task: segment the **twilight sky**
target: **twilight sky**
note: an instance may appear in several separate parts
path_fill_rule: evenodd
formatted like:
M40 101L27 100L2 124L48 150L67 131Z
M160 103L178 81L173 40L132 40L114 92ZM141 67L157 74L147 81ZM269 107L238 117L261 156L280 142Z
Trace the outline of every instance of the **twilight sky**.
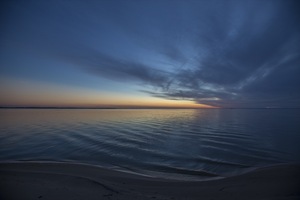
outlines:
M300 2L291 0L237 0L233 1L227 0L194 0L104 0L100 1L52 0L16 1L15 0L1 1L0 34L0 106L135 106L154 107L158 106L169 107L202 107L206 105L221 107L300 107Z

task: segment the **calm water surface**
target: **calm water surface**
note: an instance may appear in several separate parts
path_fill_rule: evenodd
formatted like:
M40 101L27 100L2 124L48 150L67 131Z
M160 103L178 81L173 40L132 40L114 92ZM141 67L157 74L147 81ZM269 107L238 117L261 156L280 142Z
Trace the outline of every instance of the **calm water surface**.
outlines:
M155 176L182 179L192 179L201 177L206 172L221 175L227 175L240 172L248 168L279 163L287 163L300 162L300 110L294 109L183 109L147 109L143 110L115 109L109 110L95 109L0 109L0 161L13 161L26 160L76 162L91 164Z

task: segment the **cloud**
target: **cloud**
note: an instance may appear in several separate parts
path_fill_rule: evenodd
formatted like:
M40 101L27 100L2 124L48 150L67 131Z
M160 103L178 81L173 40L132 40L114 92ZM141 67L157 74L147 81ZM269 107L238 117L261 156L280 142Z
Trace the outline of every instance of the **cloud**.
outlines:
M205 5L208 9L201 8L202 13L183 13L177 24L168 24L171 16L165 16L160 13L156 17L149 13L137 21L130 21L129 29L123 26L123 32L129 36L135 35L137 44L158 54L167 62L171 62L171 70L162 69L158 71L157 66L143 64L136 60L129 60L119 59L111 55L105 55L101 53L89 52L80 52L71 59L78 64L84 66L88 72L120 81L137 81L145 85L148 89L143 91L154 96L171 99L187 99L202 103L226 107L256 107L279 106L299 106L299 95L297 91L300 84L299 78L300 72L300 35L298 23L296 10L287 3L281 1L275 2L271 1L261 2L254 1L242 3L234 1L218 4ZM151 17L150 25L144 23L150 20L146 17ZM189 27L192 31L190 33L185 29ZM151 30L152 33L145 33L145 30ZM179 8L176 8L173 14L177 12ZM199 16L199 22L194 18Z
M82 3L73 4L74 9L64 5L67 9L54 18L48 16L43 19L42 13L38 24L46 28L42 37L37 36L34 41L34 45L54 58L75 65L85 72L117 81L137 84L144 87L142 91L156 97L181 100L186 99L200 103L225 107L300 107L300 95L298 91L300 84L300 18L299 1L232 1L130 1L125 3L93 2L88 4ZM67 21L57 21L59 17ZM78 23L73 23L74 16ZM98 7L103 12L97 12ZM75 11L81 11L79 16Z

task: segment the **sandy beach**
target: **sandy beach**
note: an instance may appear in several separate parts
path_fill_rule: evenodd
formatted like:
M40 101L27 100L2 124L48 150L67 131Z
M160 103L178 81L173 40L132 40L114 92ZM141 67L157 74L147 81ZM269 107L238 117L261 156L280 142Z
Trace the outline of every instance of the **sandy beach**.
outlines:
M278 165L257 169L242 175L206 181L178 181L147 177L129 173L106 169L89 165L82 164L21 162L19 163L0 163L0 199L62 199L112 199L185 199L278 199L300 199L300 165Z

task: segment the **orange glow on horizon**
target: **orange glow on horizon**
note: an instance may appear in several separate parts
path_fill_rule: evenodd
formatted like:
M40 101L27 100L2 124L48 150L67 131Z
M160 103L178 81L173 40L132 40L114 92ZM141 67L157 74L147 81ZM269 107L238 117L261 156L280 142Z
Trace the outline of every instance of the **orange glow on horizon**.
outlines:
M0 106L10 106L33 107L87 107L116 108L217 108L215 107L203 104L198 104L192 101L184 100L171 100L149 96L145 96L145 94L136 95L122 94L114 92L91 90L84 88L78 88L35 82L20 80L7 80L0 84L0 92L1 96L0 102Z

